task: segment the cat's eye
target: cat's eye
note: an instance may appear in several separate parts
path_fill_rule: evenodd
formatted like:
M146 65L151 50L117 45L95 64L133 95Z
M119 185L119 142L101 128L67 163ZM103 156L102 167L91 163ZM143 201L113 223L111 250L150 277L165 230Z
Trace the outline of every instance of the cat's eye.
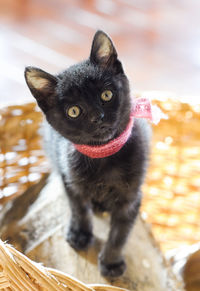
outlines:
M74 106L71 107L67 109L67 113L69 117L74 118L76 118L80 115L81 111L79 107L74 105Z
M101 94L101 98L102 100L107 102L111 100L113 96L112 92L110 90L106 90Z

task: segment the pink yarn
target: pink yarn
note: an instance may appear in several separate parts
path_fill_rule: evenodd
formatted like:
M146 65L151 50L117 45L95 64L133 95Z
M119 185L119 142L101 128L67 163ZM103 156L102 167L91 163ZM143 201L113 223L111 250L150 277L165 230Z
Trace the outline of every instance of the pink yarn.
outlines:
M143 118L147 119L156 124L160 121L161 118L167 118L157 106L152 106L150 100L146 98L139 98L134 100L133 99L132 106L132 112L131 110L130 118L125 130L116 138L110 141L106 144L95 146L91 146L82 144L82 145L78 144L74 144L75 148L80 152L85 155L91 158L102 158L110 156L118 152L125 144L129 138L131 134L134 123L134 117L137 118Z

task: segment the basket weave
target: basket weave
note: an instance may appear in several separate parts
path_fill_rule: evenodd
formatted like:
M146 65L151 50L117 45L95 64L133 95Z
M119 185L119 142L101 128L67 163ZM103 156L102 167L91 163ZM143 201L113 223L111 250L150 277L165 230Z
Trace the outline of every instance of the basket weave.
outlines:
M40 290L57 291L114 291L127 290L122 288L106 285L101 284L91 285L87 285L81 282L73 277L61 272L54 269L42 267L39 263L34 262L24 255L16 250L8 244L4 244L0 239L0 290L9 291L13 290L20 291L36 291Z
M38 130L39 127L43 118L41 113L35 103L28 103L28 104L12 106L0 109L0 180L0 204L3 204L9 200L14 198L22 193L32 184L38 181L44 173L48 172L49 168L43 151L41 148L41 139Z
M192 105L169 99L164 101L154 101L168 116L169 120L162 120L159 125L153 127L153 133L152 156L146 182L143 189L145 194L143 200L142 213L152 225L154 234L164 251L180 246L182 244L192 244L200 241L200 224L199 220L200 206L200 197L199 193L200 185L200 132L199 128L200 118L200 106ZM48 165L41 147L41 139L38 133L38 129L42 120L42 115L34 102L22 105L10 106L0 110L0 192L0 205L11 199L19 195L31 185L40 179L43 174L49 171Z

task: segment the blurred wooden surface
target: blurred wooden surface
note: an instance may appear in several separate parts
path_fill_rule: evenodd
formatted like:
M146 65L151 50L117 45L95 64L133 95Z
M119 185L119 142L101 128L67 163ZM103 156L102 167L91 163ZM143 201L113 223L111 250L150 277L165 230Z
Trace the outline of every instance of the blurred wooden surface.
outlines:
M161 0L115 0L10 0L0 0L0 7L0 103L27 100L33 100L25 84L23 76L24 66L29 65L38 66L53 73L57 73L76 61L87 58L90 48L93 35L97 29L103 29L112 36L130 79L136 90L161 90L174 91L182 95L199 95L200 89L199 77L200 73L200 32L199 28L200 22L199 12L200 8L200 2L195 0Z

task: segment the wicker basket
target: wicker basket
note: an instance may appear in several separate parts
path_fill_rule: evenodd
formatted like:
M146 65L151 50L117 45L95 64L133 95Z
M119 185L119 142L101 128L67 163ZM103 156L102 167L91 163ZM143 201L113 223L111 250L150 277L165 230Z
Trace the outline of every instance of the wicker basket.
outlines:
M147 179L144 189L144 196L142 210L143 216L147 218L148 222L152 223L154 235L161 244L162 249L165 251L179 246L183 244L192 244L200 241L200 224L199 220L200 206L200 197L199 193L200 185L200 132L199 128L200 118L200 106L192 105L169 99L164 101L155 101L170 118L167 120L162 120L158 126L154 126L154 130L151 161ZM44 173L48 172L49 168L42 149L41 148L41 140L38 131L42 119L42 115L34 102L22 105L10 106L0 110L0 182L0 205L19 195L33 183L39 180Z
M57 270L43 267L38 263L33 262L26 256L19 252L9 245L3 243L0 239L0 290L11 291L11 290L22 291L28 290L29 291L43 290L54 291L93 291L115 291L126 290L121 288L107 285L87 285L72 277Z

